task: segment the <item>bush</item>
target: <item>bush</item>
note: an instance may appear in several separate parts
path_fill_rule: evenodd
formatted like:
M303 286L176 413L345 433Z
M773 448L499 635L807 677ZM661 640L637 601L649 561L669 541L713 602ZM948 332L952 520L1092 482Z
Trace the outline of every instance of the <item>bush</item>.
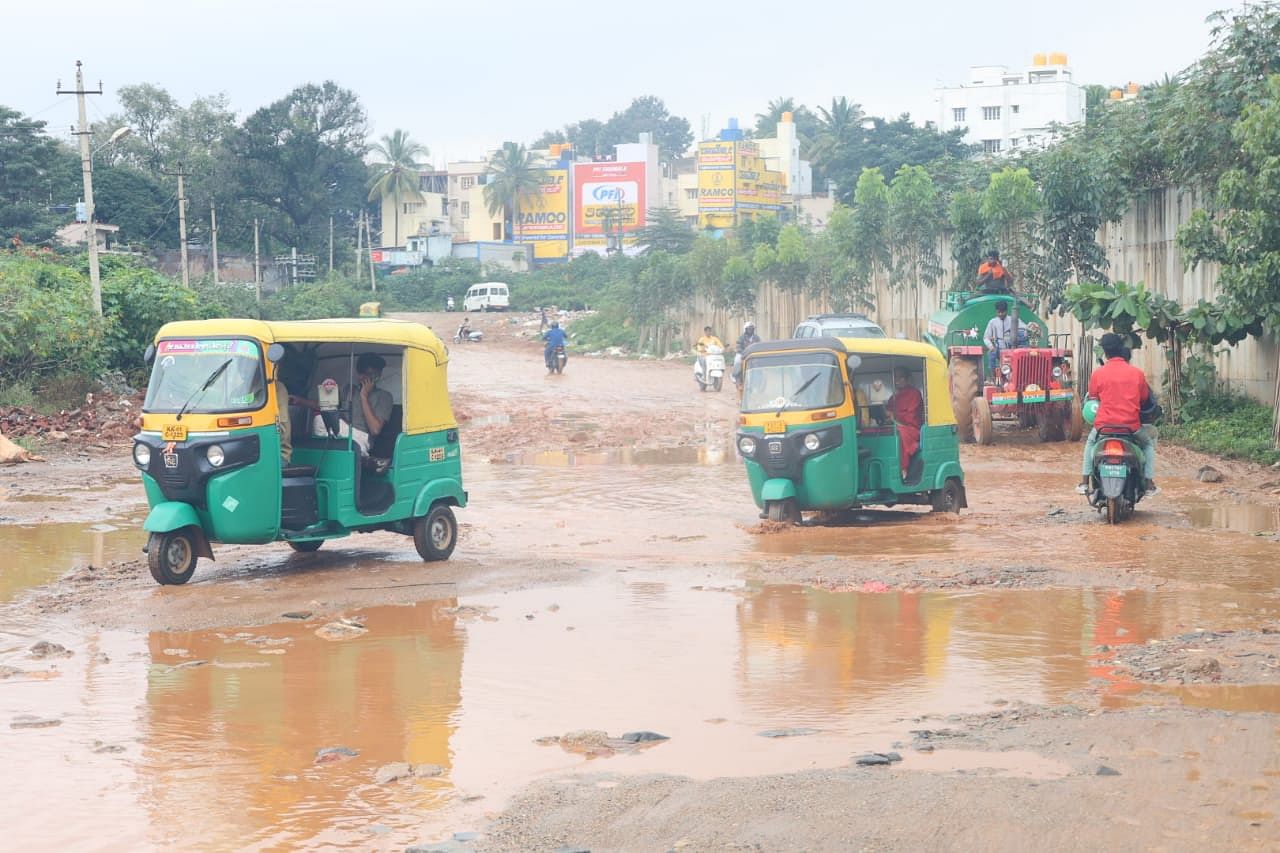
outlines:
M575 319L567 330L570 334L574 348L581 351L595 351L615 346L634 351L638 348L638 332L628 321L625 315L615 309L601 311Z
M104 365L102 345L105 323L93 310L91 288L86 276L67 265L50 260L0 253L0 381L35 386L49 377L68 372L96 375Z
M349 280L334 277L319 281L286 287L269 298L264 298L262 305L262 319L279 320L300 320L351 317L357 316L360 304L373 298L368 291L357 289Z
M1180 412L1181 424L1161 426L1160 439L1166 441L1227 458L1247 460L1263 464L1273 464L1280 461L1280 452L1272 443L1272 409L1245 396L1220 392L1212 395L1198 395L1187 398Z
M124 371L131 380L138 380L146 369L143 359L144 352L161 326L170 321L200 319L210 316L207 311L211 306L204 304L195 290L184 287L179 281L165 277L151 269L135 266L116 266L102 279L103 305L106 327L103 345L103 358L106 368Z

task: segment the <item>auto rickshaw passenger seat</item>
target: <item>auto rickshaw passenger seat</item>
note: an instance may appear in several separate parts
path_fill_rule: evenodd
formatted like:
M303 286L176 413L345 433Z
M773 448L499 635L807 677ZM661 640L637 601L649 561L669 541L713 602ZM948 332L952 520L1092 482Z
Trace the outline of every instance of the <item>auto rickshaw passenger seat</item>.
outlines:
M399 404L395 404L383 428L370 444L369 456L384 459L391 458L394 452L396 439L402 430L403 418L403 407Z

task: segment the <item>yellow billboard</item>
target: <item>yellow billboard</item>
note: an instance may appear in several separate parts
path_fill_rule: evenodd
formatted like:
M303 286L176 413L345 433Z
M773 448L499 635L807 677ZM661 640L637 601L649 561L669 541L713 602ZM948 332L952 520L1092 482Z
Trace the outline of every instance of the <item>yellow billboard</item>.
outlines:
M569 207L570 203L567 169L546 169L538 171L539 185L537 191L520 195L516 218L515 239L520 242L533 244L535 260L551 260L568 257L569 251L569 233L571 222Z

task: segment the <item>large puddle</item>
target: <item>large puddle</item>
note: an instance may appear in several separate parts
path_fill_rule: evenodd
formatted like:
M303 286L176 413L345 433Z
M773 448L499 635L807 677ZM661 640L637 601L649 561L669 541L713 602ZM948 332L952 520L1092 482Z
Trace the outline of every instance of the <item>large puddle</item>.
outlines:
M0 635L0 663L57 677L13 676L0 688L0 722L26 713L55 717L57 728L4 730L6 771L27 782L6 794L6 835L18 848L69 846L105 836L124 847L395 847L469 828L530 779L583 772L676 773L700 778L785 772L846 764L853 755L909 739L918 715L980 711L1008 701L1057 704L1100 689L1104 704L1180 701L1210 707L1234 707L1241 697L1188 688L1182 695L1144 687L1116 675L1094 649L1172 635L1205 621L1221 624L1223 594L1212 592L1045 590L970 593L834 593L794 586L717 586L694 574L611 572L589 575L581 585L368 609L358 614L368 632L333 641L315 633L334 616L249 629L149 634L44 632L76 653L52 663L24 658L35 629ZM940 750L932 756L907 755L907 766L941 770L980 766L998 773L1049 778L1070 770L1031 754L996 756ZM591 758L534 740L584 729L659 732L671 739L634 752ZM376 769L400 761L439 766L440 775L377 785ZM1276 692L1252 691L1247 705L1280 712ZM317 751L335 746L355 754L317 762ZM49 802L77 802L51 823Z
M0 526L0 603L10 601L21 592L48 582L77 567L89 565L100 567L111 561L139 558L147 536L141 529L141 519L113 519L95 524L54 523Z

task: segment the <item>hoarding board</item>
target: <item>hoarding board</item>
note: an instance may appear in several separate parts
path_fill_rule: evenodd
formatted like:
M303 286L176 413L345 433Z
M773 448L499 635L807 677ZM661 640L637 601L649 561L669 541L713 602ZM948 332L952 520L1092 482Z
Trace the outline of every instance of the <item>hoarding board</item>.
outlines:
M547 169L538 171L539 185L537 193L521 194L516 218L515 239L520 242L533 244L535 259L552 259L568 257L569 248L570 210L569 175L567 169Z
M575 239L575 243L586 245L604 242L605 235L634 231L644 226L646 211L646 165L641 162L624 163L610 162L574 164L575 203L575 234L588 239Z

